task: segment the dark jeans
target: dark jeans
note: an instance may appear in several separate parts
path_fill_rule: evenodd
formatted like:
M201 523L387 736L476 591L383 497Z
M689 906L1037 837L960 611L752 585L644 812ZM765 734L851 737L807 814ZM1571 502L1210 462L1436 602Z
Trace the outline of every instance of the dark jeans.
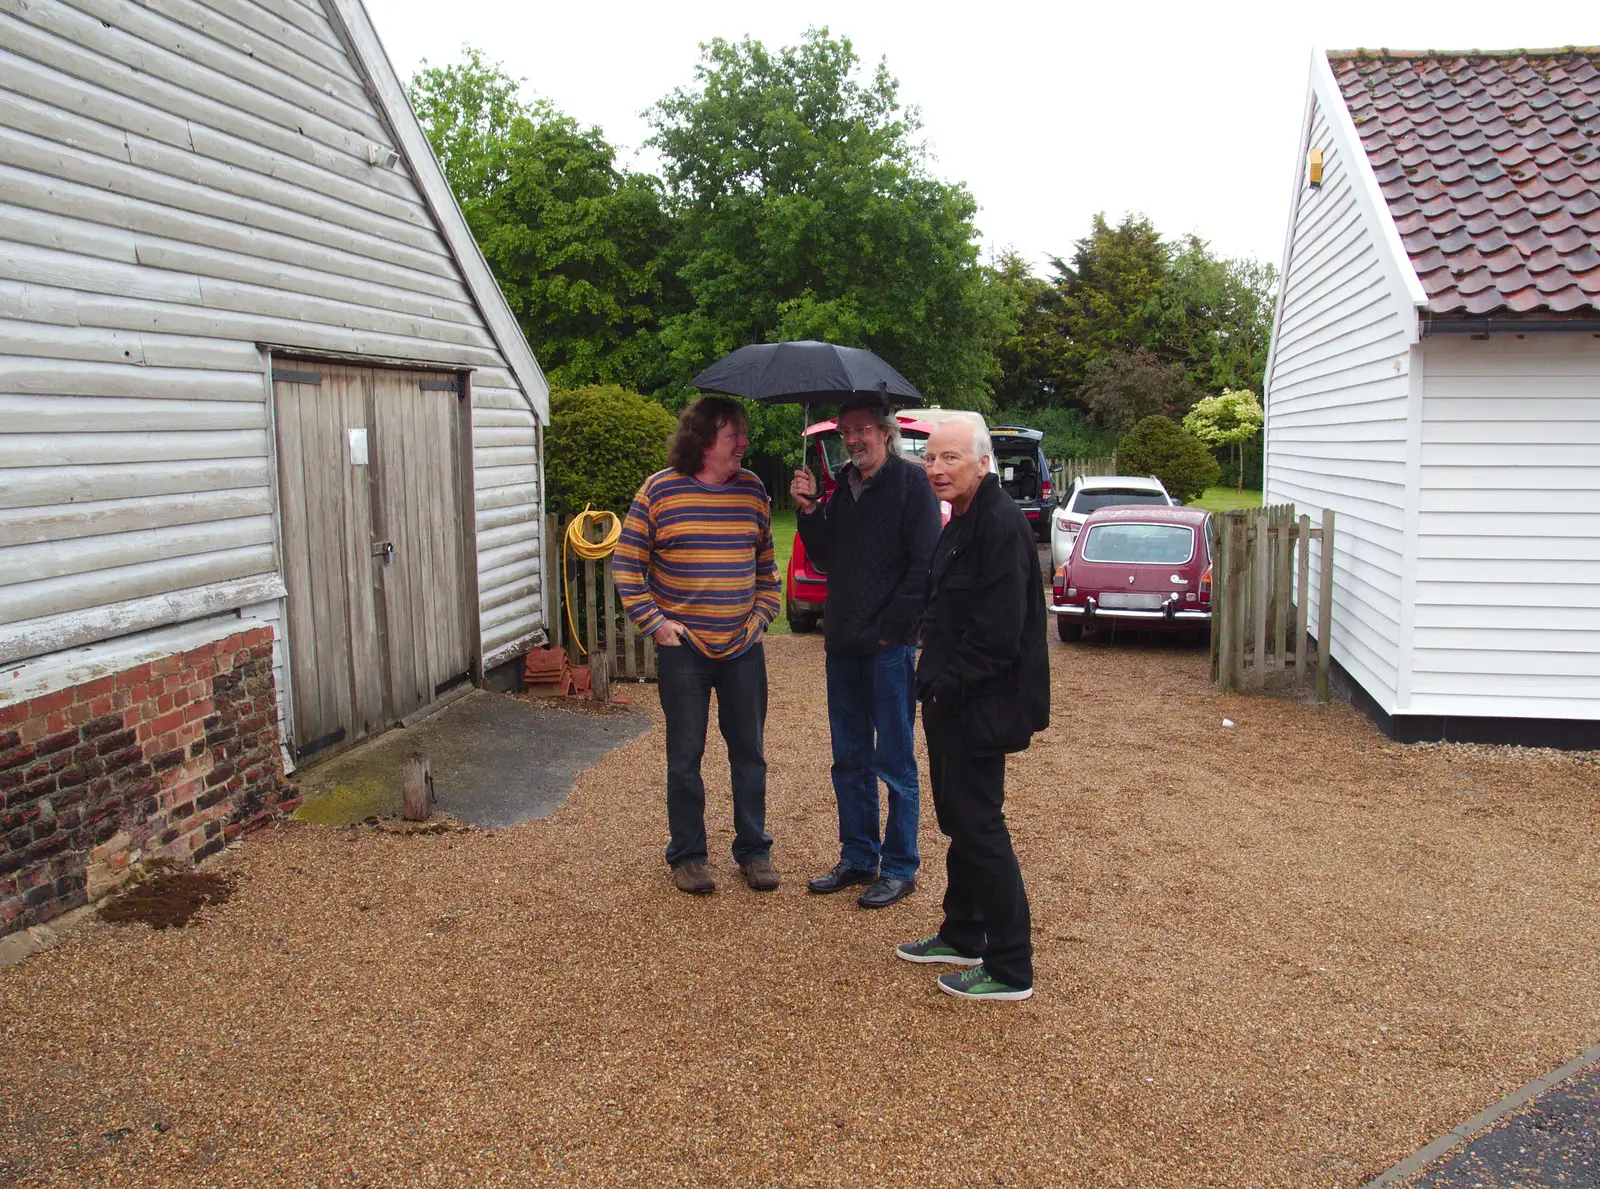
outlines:
M735 862L743 863L769 855L772 839L765 833L766 765L762 744L767 705L767 676L763 646L758 643L736 657L723 660L709 659L687 643L658 649L659 695L666 722L668 843L665 858L671 867L706 859L705 796L701 768L707 737L711 691L716 690L719 728L727 746L730 765L735 832L732 849Z
M968 750L959 712L930 699L923 706L923 721L929 754L932 791L939 828L950 840L947 856L947 888L940 936L955 949L969 956L982 956L987 973L1000 981L1022 989L1033 985L1030 911L1020 871L1003 812L1005 763L1004 755L974 755Z
M914 680L915 650L910 646L884 646L865 656L826 655L826 682L833 762L831 772L838 807L841 861L853 868L880 873L886 878L913 879L920 865L918 850L919 790L913 743L915 716ZM880 847L879 779L887 786L888 813Z

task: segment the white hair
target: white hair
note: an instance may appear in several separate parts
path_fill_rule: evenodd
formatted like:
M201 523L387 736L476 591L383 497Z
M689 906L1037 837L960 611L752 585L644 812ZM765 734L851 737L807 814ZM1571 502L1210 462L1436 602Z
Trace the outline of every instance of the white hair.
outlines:
M975 415L954 417L949 420L968 428L970 435L970 443L974 460L993 456L992 440L986 424Z

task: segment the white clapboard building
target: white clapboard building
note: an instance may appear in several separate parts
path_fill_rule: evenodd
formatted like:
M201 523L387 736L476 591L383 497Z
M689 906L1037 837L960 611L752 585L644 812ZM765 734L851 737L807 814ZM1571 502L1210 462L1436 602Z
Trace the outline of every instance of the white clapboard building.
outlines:
M241 620L272 627L281 734L288 764L332 754L522 655L543 630L539 585L545 380L474 243L360 0L5 0L0 18L0 708L241 628Z
M1266 500L1337 512L1331 655L1362 706L1394 737L1600 747L1600 50L1485 54L1358 52L1314 55L1297 162L1267 386Z

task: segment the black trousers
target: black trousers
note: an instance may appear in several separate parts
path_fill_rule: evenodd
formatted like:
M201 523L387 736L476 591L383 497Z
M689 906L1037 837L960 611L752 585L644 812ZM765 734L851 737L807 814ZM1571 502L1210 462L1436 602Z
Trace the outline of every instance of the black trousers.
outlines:
M959 712L930 699L923 703L923 722L929 755L932 792L939 830L950 839L947 855L947 889L944 900L944 922L939 931L945 942L966 955L982 957L988 974L1000 981L1022 989L1033 985L1030 909L1003 810L1005 765L1004 755L973 755L968 748Z
M740 864L768 855L773 841L764 830L767 766L764 757L764 725L769 697L763 645L758 643L736 657L722 660L707 658L687 643L658 649L658 692L666 721L668 844L665 857L671 867L707 859L704 785L700 769L708 735L710 694L717 691L718 722L729 756L735 831L732 854Z

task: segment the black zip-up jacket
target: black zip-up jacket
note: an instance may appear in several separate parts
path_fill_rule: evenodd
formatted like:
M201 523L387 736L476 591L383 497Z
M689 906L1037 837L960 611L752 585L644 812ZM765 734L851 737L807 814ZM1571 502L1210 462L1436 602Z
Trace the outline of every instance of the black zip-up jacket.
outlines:
M809 558L827 573L828 583L824 614L824 638L827 651L845 655L864 655L877 650L880 640L896 646L914 643L925 597L927 568L940 528L939 506L921 466L891 454L863 486L858 500L850 488L851 463L839 472L833 493L821 510L797 515L798 530Z
M1027 748L1032 734L1047 727L1049 719L1050 683L1043 586L1034 530L992 473L983 479L965 515L953 516L938 539L930 568L928 600L923 620L922 649L916 672L918 696L958 710L966 740L975 753L1015 752Z

